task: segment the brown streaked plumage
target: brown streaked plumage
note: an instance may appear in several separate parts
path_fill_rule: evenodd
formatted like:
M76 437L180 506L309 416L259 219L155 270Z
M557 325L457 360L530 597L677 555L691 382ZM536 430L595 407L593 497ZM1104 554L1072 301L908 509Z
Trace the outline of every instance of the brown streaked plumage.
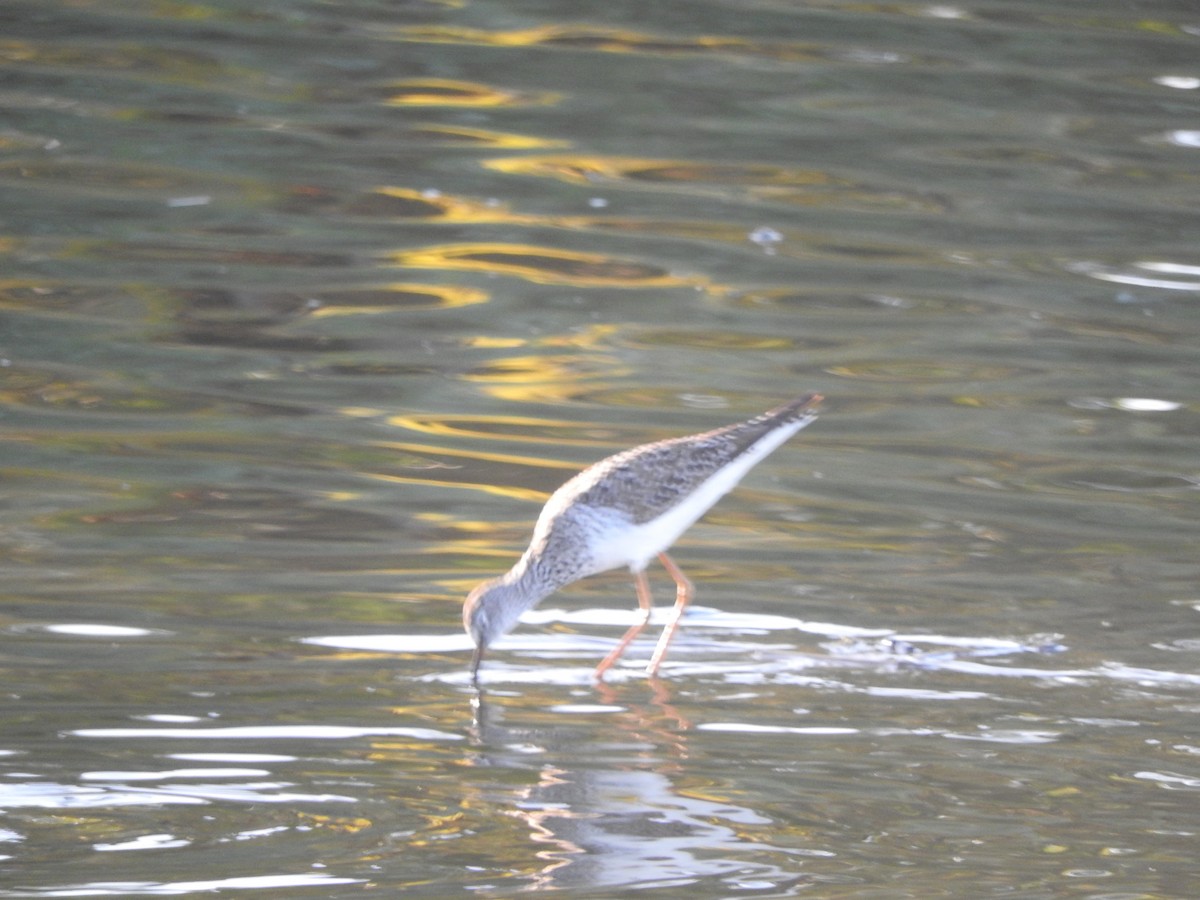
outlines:
M507 574L480 584L469 595L464 606L464 626L476 644L471 677L476 681L483 654L492 642L513 628L521 614L561 587L588 576L624 565L634 576L641 616L595 670L599 680L647 624L653 602L644 568L657 556L677 584L676 602L646 671L656 675L678 626L680 616L694 594L692 584L665 551L758 462L814 419L822 396L812 392L751 419L699 434L664 440L626 450L595 463L566 482L549 498L537 521L529 547Z

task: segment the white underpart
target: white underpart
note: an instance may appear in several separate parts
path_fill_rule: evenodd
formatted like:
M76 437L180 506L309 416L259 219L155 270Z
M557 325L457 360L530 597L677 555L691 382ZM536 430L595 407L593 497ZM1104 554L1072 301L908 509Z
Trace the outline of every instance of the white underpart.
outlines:
M674 544L676 540L723 496L736 486L751 468L800 430L815 420L816 416L811 414L781 426L765 435L735 459L711 476L681 502L653 520L635 526L612 510L596 510L590 547L594 557L593 574L626 565L635 573L643 571L651 560Z

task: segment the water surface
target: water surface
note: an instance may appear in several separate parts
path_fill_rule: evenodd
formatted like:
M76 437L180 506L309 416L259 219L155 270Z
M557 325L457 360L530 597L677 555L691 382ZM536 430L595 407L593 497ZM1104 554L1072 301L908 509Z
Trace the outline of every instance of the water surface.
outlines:
M572 896L1187 897L1194 893L1200 771L1197 561L1200 113L1200 18L1193 3L798 4L770 2L606 3L145 2L7 3L0 49L0 673L0 897L232 894L257 897L443 896L568 889ZM811 389L828 397L821 419L756 469L675 550L700 593L658 681L641 675L654 636L638 643L604 686L589 674L633 616L633 586L617 571L553 596L490 655L481 696L469 689L459 604L468 589L516 559L544 497L579 467L626 446L732 422ZM656 568L651 581L665 606L671 582Z

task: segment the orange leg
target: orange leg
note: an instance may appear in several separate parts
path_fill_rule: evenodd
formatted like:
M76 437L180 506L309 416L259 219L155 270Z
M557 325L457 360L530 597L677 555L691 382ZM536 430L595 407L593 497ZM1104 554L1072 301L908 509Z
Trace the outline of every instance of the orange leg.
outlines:
M637 593L641 614L637 622L629 628L616 647L603 659L594 672L595 679L602 680L604 674L622 655L628 646L645 627L649 620L652 606L652 597L648 581L644 572L634 573L635 586Z
M682 571L664 551L657 556L676 584L677 589L676 600L670 618L659 639L647 670L648 675L654 676L665 657L669 646L677 630L682 614L694 595L694 587L692 583Z

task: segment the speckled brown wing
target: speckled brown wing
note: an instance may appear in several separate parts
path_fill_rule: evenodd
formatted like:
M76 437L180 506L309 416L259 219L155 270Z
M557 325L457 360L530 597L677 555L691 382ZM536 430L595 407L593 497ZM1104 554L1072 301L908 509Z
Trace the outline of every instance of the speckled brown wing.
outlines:
M773 430L808 414L819 399L814 393L807 395L748 420L700 434L665 440L636 447L604 459L575 476L567 485L579 492L579 500L586 505L615 509L626 514L636 525L651 521Z

